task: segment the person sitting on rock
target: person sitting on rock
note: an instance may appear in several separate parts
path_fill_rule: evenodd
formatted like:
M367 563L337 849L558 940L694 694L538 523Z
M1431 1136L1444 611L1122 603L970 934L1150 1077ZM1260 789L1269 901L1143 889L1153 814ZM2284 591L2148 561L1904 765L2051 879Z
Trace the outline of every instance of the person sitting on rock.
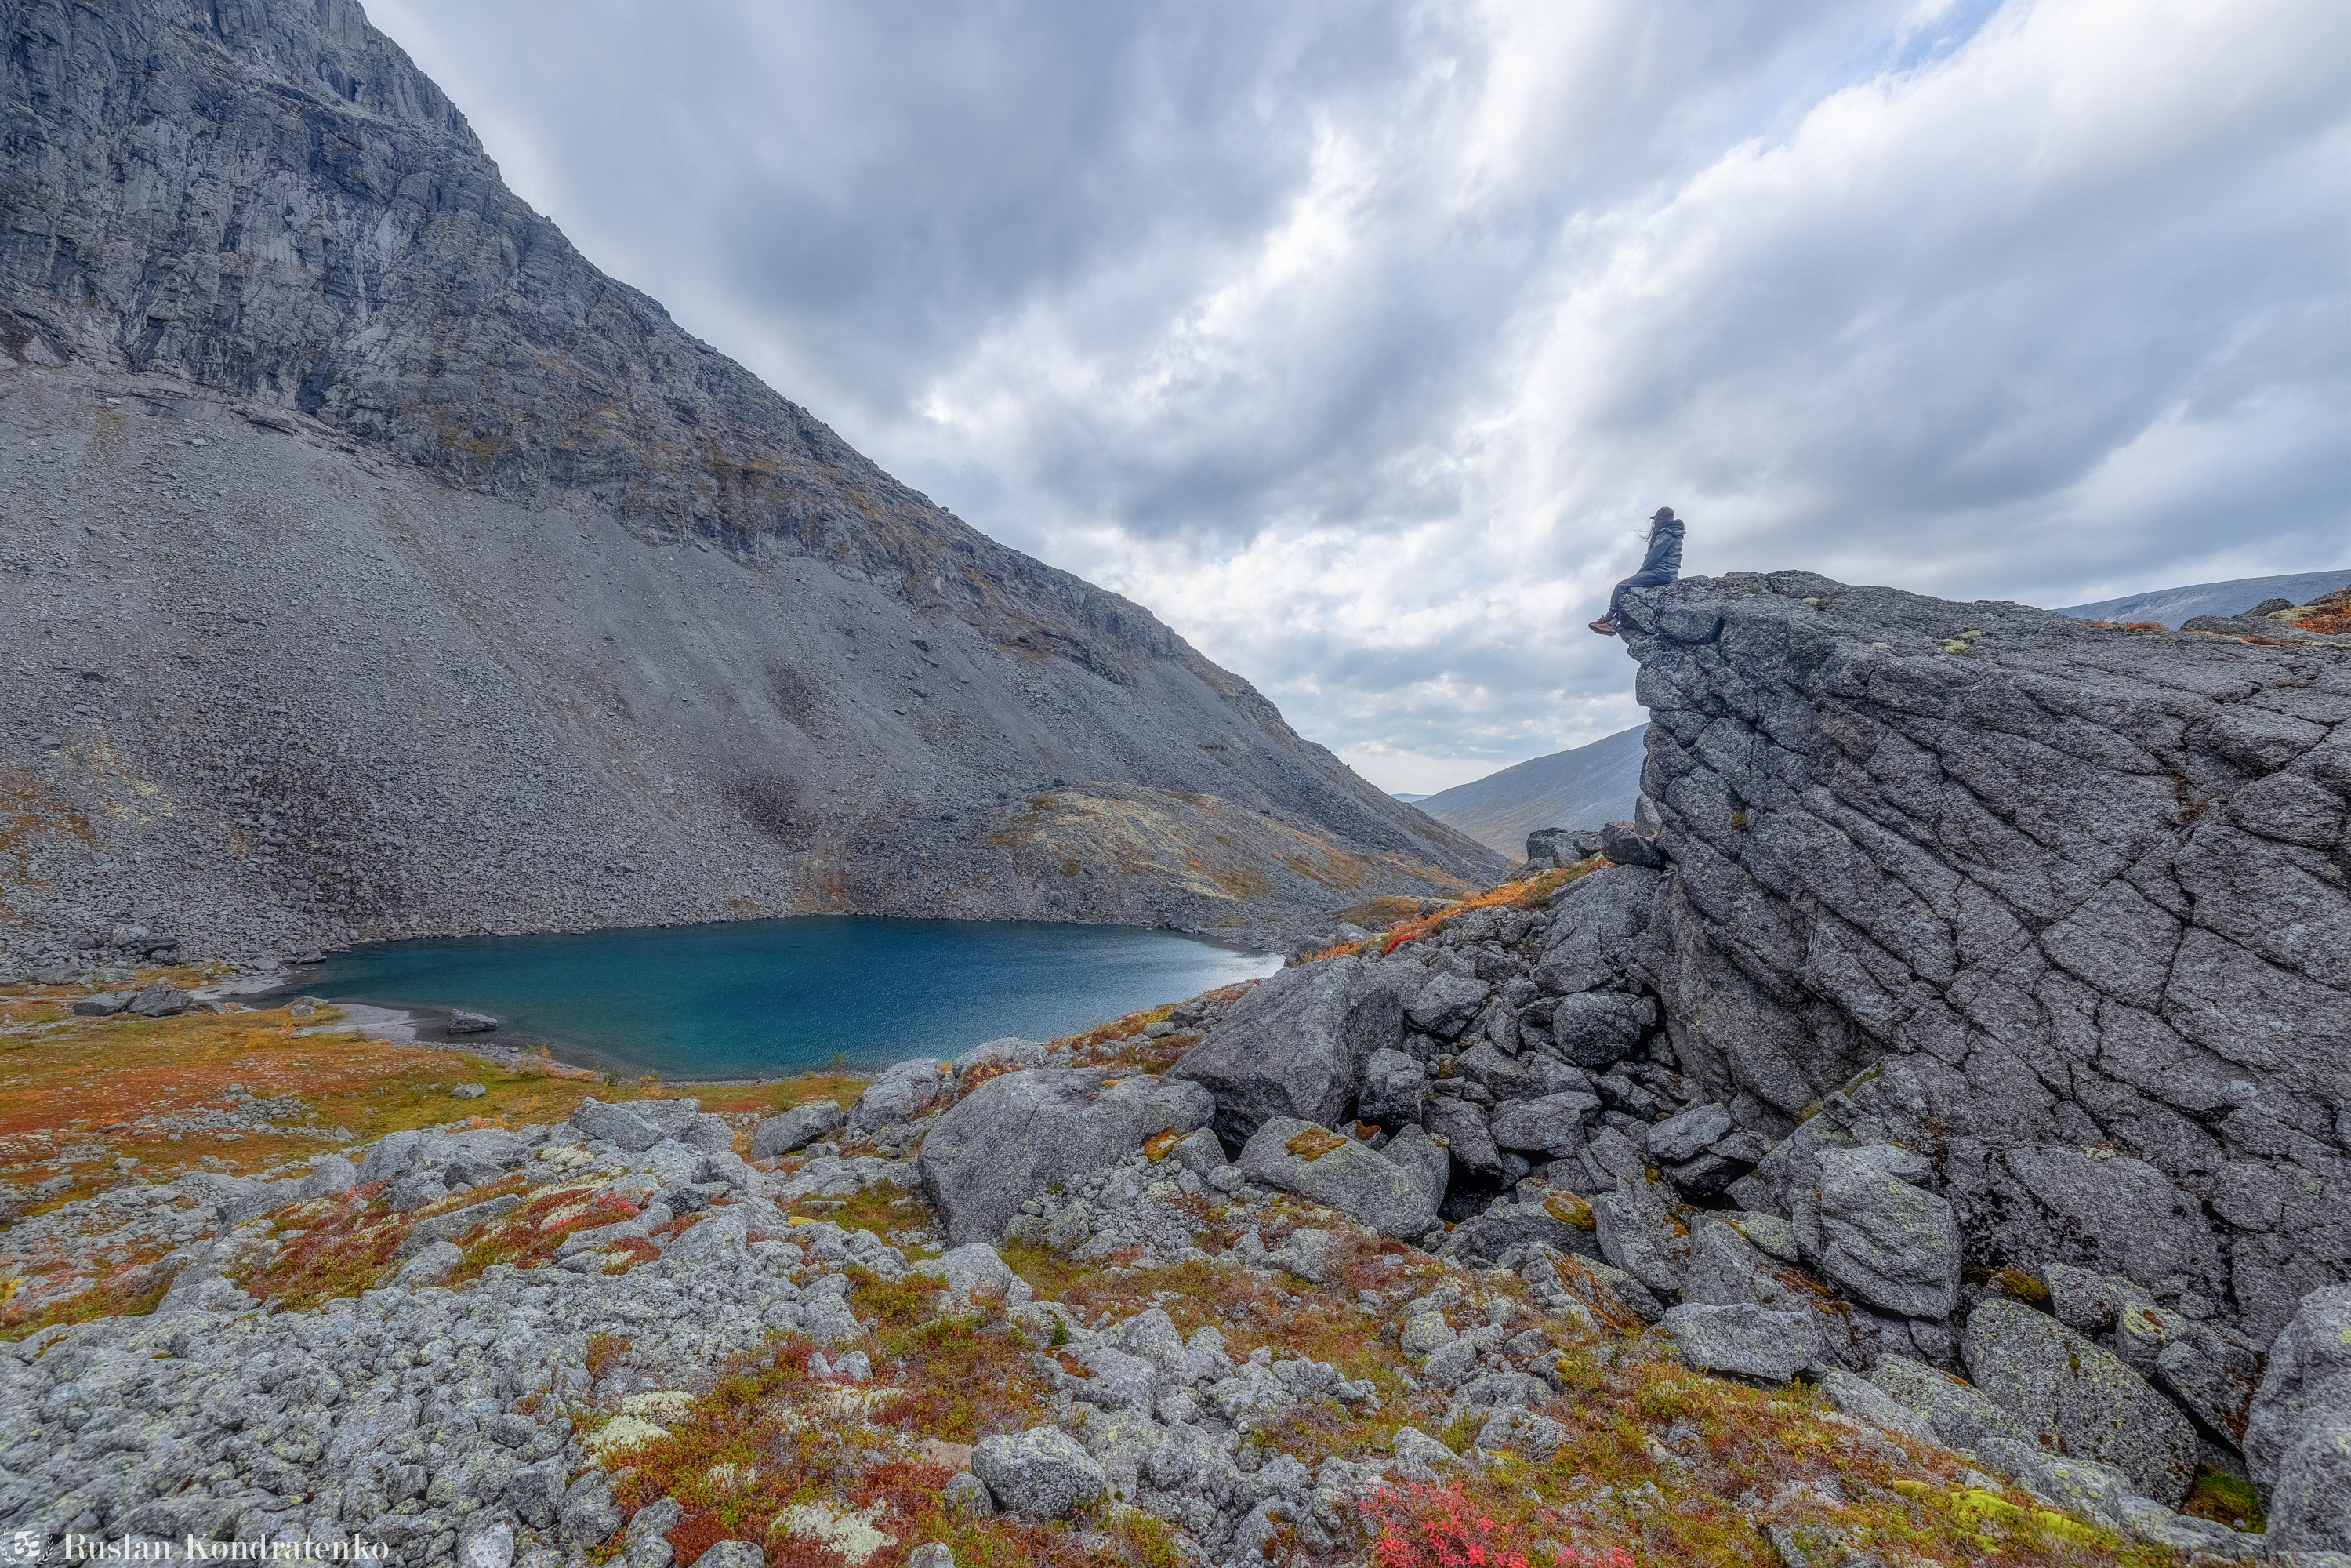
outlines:
M1685 526L1670 507L1661 507L1653 515L1645 559L1638 571L1615 585L1606 617L1590 623L1590 629L1600 635L1616 635L1623 600L1628 591L1665 586L1677 580L1681 559Z

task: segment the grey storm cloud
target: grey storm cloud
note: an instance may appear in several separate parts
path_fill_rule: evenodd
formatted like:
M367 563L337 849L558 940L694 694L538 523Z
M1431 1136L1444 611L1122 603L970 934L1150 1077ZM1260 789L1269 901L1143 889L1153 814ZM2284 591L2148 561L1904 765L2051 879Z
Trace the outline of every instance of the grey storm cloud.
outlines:
M619 4L607 0L380 0L371 13L462 104L515 184L599 261L977 527L1136 598L1280 702L1293 722L1388 788L1432 789L1637 722L1622 647L1583 632L1661 501L1691 518L1689 570L1794 565L1947 595L2064 603L2169 583L2351 565L2351 12L2331 0L2031 0L1726 6L1699 0L1402 4Z

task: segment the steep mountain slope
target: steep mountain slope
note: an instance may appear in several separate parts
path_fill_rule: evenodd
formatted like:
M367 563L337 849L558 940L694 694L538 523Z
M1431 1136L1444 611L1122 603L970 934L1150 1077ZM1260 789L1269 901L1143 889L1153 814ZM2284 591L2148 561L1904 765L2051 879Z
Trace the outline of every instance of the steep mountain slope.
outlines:
M1529 760L1419 800L1418 810L1514 860L1523 857L1526 834L1541 827L1584 829L1629 819L1640 787L1645 724L1579 747Z
M2158 590L2059 610L2059 613L2084 619L2158 622L2175 630L2198 615L2233 616L2271 599L2283 599L2300 605L2351 583L2351 569L2257 578Z
M0 579L0 897L26 952L168 931L199 952L403 933L696 919L814 908L1215 925L1489 876L1493 857L1375 790L1138 606L995 543L884 475L816 421L597 269L507 191L458 111L345 1L8 0L0 17L0 470L11 516Z

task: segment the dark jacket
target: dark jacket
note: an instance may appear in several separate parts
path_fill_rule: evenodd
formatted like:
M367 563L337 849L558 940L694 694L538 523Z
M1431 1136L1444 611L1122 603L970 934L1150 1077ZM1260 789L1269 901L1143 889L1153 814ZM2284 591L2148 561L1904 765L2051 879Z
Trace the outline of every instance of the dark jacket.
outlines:
M1684 521L1677 517L1661 521L1653 529L1645 557L1635 579L1647 586L1659 586L1675 581L1678 576L1682 555L1685 529Z

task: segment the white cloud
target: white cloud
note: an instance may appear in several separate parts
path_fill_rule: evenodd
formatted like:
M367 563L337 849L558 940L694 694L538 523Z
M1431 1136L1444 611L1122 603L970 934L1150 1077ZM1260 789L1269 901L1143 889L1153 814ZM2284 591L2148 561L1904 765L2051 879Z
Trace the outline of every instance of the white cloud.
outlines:
M993 534L1142 600L1386 788L1430 789L1638 721L1622 648L1583 632L1660 501L1691 517L1690 570L1795 565L1930 591L2060 603L2172 582L2350 564L2351 305L2339 195L2351 175L2351 13L2322 0L2031 0L1726 7L1693 0L1607 4L963 6L395 1L374 14L460 101L517 184L588 251L899 474Z

